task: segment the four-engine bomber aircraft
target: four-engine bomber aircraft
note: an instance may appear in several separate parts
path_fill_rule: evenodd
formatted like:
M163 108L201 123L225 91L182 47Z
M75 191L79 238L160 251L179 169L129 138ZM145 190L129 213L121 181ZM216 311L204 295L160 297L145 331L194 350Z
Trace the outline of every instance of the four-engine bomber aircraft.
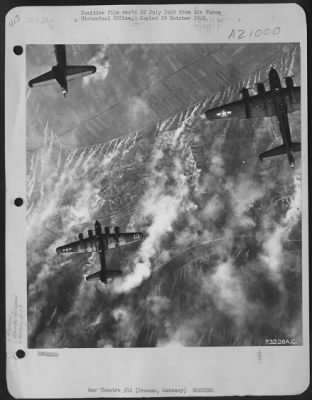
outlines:
M279 122L280 130L283 141L282 145L265 152L258 156L261 161L265 158L271 157L283 154L287 154L288 160L291 168L294 168L295 162L292 152L296 152L301 150L301 143L296 142L292 142L290 132L288 114L300 109L300 86L294 86L293 80L290 76L285 78L286 88L283 88L277 71L272 66L269 72L269 78L270 90L266 91L263 83L257 83L258 95L250 96L247 88L241 89L242 99L219 107L208 110L201 117L210 120L228 118L247 118L270 117L276 116Z
M56 45L54 46L57 64L49 71L29 81L28 86L31 87L46 85L53 82L53 79L57 81L61 87L64 98L68 92L68 80L71 80L88 75L90 75L96 72L96 67L91 65L67 65L66 58L66 52L65 45Z
M59 247L55 250L58 254L63 253L70 253L74 252L81 253L88 253L95 252L99 253L101 265L101 270L87 276L85 280L100 280L106 284L107 282L107 278L112 278L122 274L122 270L110 270L106 268L106 263L105 252L116 247L128 245L143 239L143 232L133 232L121 233L118 226L114 228L114 233L111 233L109 227L105 227L103 232L100 224L97 220L95 223L95 235L92 230L88 230L88 237L84 238L82 233L78 233L79 240Z

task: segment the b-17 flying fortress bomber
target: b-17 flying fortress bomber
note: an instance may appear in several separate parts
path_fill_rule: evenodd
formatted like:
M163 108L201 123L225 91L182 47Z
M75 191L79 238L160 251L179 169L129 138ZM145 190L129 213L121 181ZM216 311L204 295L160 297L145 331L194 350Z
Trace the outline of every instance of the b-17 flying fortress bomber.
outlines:
M66 50L65 45L55 45L54 47L57 64L53 66L51 70L37 77L30 80L28 84L31 88L33 87L51 84L55 80L61 87L63 96L66 97L68 90L68 81L92 74L96 73L96 67L91 65L68 65L66 58Z
M208 120L238 118L242 119L271 117L276 116L279 122L280 131L283 141L282 145L262 153L259 156L260 161L261 160L283 154L287 154L288 160L291 168L295 168L295 161L292 152L297 152L301 150L301 143L296 142L292 142L291 137L288 117L288 113L291 113L300 109L300 86L294 86L293 80L290 76L285 78L287 88L283 88L277 71L272 66L269 72L269 78L270 90L266 91L263 83L257 83L258 95L250 96L248 89L244 87L241 91L242 99L216 108L208 109L201 117Z
M88 230L88 237L84 238L81 232L78 236L79 240L59 247L56 250L57 254L72 253L88 253L97 252L100 257L101 269L98 271L86 277L86 281L93 280L99 280L106 284L108 279L109 278L113 278L122 274L122 270L117 270L107 269L106 264L106 259L105 255L106 251L119 247L126 246L143 239L143 232L128 232L124 233L120 232L119 227L116 226L113 233L111 232L109 227L105 227L103 233L101 225L97 220L95 223L95 235L93 230Z

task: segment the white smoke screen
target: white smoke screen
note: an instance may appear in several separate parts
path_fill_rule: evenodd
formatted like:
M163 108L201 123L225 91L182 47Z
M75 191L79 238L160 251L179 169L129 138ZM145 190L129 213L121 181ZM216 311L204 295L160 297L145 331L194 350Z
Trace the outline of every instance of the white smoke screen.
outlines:
M230 101L238 89L238 85L220 92L155 125L148 133L136 132L104 143L74 150L64 147L52 127L44 124L40 148L28 153L27 212L28 333L29 347L143 347L166 346L241 346L264 345L267 338L290 338L301 344L301 205L300 154L296 153L296 169L291 171L285 156L259 163L258 154L272 147L273 135L266 120L207 123L198 118L207 104L211 107ZM96 218L104 225L120 226L121 231L142 231L145 239L139 244L108 256L108 262L112 267L121 266L124 275L105 286L99 281L86 282L84 276L100 269L98 255L56 255L56 247L78 239L78 233L92 229ZM280 74L295 70L297 49L276 60ZM300 114L289 115L293 140L300 140ZM133 119L148 112L148 106L135 94ZM266 75L265 71L246 77L246 84L252 85ZM103 72L102 79L108 80L112 64L107 64L107 74ZM93 56L104 60L107 48Z

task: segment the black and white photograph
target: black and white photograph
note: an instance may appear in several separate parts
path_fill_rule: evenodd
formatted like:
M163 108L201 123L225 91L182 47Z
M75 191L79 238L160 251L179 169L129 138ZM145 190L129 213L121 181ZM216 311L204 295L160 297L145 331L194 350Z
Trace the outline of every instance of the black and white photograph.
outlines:
M301 194L300 43L198 44L84 44L26 45L26 121L27 181L26 198L27 244L27 327L29 348L189 347L302 345L302 299Z
M15 7L6 15L5 73L6 283L6 376L9 393L15 398L91 398L248 396L297 395L309 386L309 292L307 27L304 10L295 4L192 4L90 5L81 6Z

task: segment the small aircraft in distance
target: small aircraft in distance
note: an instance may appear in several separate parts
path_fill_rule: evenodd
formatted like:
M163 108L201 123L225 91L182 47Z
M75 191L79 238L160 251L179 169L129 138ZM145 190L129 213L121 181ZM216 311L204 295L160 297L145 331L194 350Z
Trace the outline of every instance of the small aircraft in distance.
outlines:
M91 65L67 65L66 56L66 50L65 45L54 45L55 52L57 64L49 71L29 81L28 85L32 88L32 87L45 85L52 83L55 79L61 87L64 98L68 92L68 80L71 80L88 75L90 75L96 72L96 67Z
M82 233L78 233L79 240L56 248L57 254L66 253L90 253L95 252L99 253L101 266L102 269L86 277L86 281L95 280L100 280L106 284L108 278L112 278L122 274L122 270L113 270L107 269L105 253L109 250L121 246L128 245L143 239L143 232L132 232L120 233L119 227L115 227L114 231L112 234L109 227L105 227L103 232L100 224L97 220L95 223L95 235L92 230L88 230L88 237L84 238Z
M283 144L279 146L260 154L259 158L262 162L263 159L283 154L287 154L288 160L291 168L295 168L295 161L292 152L296 152L301 151L301 143L297 142L292 142L291 137L288 117L288 113L291 113L300 109L300 86L294 86L292 77L285 77L286 88L283 88L277 71L272 66L269 72L269 80L270 90L266 91L263 83L257 83L257 87L258 95L250 96L248 89L244 87L241 91L242 99L222 106L205 111L201 116L204 119L212 120L216 119L233 118L238 118L242 119L247 118L271 117L276 116L279 122L280 132L283 140Z

